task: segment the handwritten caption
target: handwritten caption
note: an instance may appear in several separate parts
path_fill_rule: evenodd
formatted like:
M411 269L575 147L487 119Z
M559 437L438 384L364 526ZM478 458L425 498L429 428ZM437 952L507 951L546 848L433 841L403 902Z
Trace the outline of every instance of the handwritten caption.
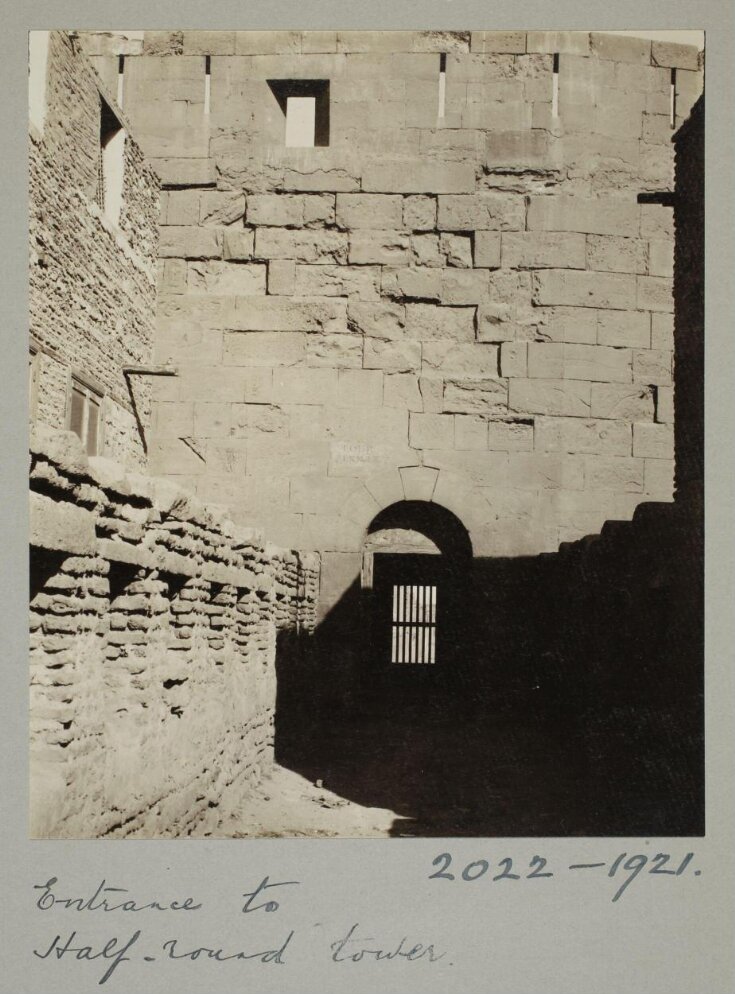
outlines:
M219 944L199 945L174 934L159 943L145 936L141 927L123 936L116 934L96 943L84 939L76 928L66 929L55 926L50 934L32 950L34 957L53 963L76 961L96 962L102 971L96 983L105 985L122 965L135 960L147 963L208 961L218 963L248 961L282 966L297 954L300 942L314 946L314 933L282 926L274 939L256 948L230 948ZM674 879L702 874L694 865L694 852L675 857L668 853L646 854L621 852L611 859L553 866L544 856L535 855L525 863L508 856L492 861L485 858L457 862L450 852L442 852L433 859L427 879L460 888L482 880L498 888L530 881L546 880L569 874L592 874L609 881L610 900L617 903L637 877ZM139 901L125 887L113 886L103 880L89 896L69 896L56 876L33 886L35 908L55 924L65 912L95 913L99 916L123 914L160 913L188 917L205 909L204 903L191 896L170 900ZM352 964L363 962L418 962L434 965L449 955L432 940L416 941L407 935L376 941L372 929L354 920L330 932L324 928L319 944L327 963ZM242 916L274 915L302 883L296 880L273 881L266 875L253 889L242 893L238 913ZM323 925L315 921L310 928Z

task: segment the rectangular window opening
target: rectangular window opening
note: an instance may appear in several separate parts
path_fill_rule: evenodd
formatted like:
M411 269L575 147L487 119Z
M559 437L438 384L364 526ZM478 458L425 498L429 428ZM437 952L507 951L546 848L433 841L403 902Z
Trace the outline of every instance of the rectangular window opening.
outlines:
M125 56L121 54L118 58L117 98L118 105L122 110L124 95L124 83L125 61Z
M277 101L285 120L285 147L323 147L329 145L329 80L269 80L268 84Z
M436 626L437 588L433 585L394 585L392 603L391 664L418 664L431 665L436 663Z
M445 117L446 103L446 53L441 53L440 58L439 87L438 96L438 116L440 119Z
M209 116L210 112L211 90L211 56L205 56L205 78L204 101L204 114Z
M115 114L104 99L100 98L101 105L100 116L100 141L98 175L98 201L107 218L117 226L119 223L122 205L124 170L124 151L125 133Z
M559 54L554 52L553 59L552 90L552 118L558 118L559 114Z
M100 418L103 395L76 377L72 375L69 417L69 429L77 434L81 441L87 454L91 456L98 455L100 450Z

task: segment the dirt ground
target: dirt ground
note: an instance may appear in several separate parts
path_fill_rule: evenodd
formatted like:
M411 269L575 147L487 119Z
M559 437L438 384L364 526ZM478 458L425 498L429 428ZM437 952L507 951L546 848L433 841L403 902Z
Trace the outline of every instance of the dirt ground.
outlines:
M276 765L271 775L255 788L229 818L223 821L216 833L219 837L238 838L261 837L317 837L321 838L342 837L388 837L397 814L387 809L368 807L349 801L323 787L317 786L298 774Z

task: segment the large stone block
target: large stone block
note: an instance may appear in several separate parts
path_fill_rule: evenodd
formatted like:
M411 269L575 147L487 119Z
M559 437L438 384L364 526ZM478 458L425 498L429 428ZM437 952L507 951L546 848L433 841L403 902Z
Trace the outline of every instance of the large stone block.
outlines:
M258 228L256 231L254 255L260 259L291 259L305 263L343 263L347 261L348 235L343 232L331 230L296 230L276 228Z
M379 192L412 194L429 193L438 194L471 193L475 187L475 167L470 163L442 162L428 162L417 159L367 162L363 168L362 187L365 192Z
M224 259L228 261L242 261L251 259L253 255L254 241L254 232L251 230L225 230L224 235Z
M692 45L653 40L652 45L652 63L657 66L676 68L695 71L699 70L699 52L696 46Z
M409 443L411 447L421 449L452 449L454 444L454 420L452 416L447 414L435 414L411 413L409 423Z
M588 32L578 31L528 31L526 38L526 52L533 53L568 54L580 56L588 56L590 49L590 37Z
M591 413L590 404L590 396L591 384L569 380L541 379L534 380L510 379L509 384L509 409L518 413L556 415L589 418Z
M439 301L442 297L442 270L436 267L405 267L397 269L382 268L382 291L385 296L397 299L415 299Z
M660 277L673 278L674 272L674 246L672 242L668 240L656 240L648 243L649 247L648 260L648 275Z
M610 309L635 309L637 305L636 290L636 277L628 274L599 273L551 269L534 274L534 303L545 305L561 305ZM645 276L637 279L650 279Z
M249 194L247 198L247 223L252 225L273 226L301 226L304 222L304 197L297 194L292 195L286 194L281 195L269 194Z
M655 312L651 314L651 348L661 350L674 350L674 318L673 314L667 313L657 313Z
M300 296L340 296L365 301L378 301L380 294L380 267L374 266L298 265L295 270L294 293Z
M350 229L361 228L385 230L402 227L403 199L397 195L373 194L337 194L336 203L336 222L339 227Z
M632 430L630 424L624 421L602 420L588 420L579 418L559 417L552 418L536 417L535 422L534 448L538 451L625 456L630 456L632 449Z
M417 341L384 341L374 338L365 338L364 347L363 366L367 369L380 369L391 372L415 372L419 370L421 365L421 343Z
M647 243L641 239L601 235L587 235L587 265L592 270L614 272L643 274L647 272Z
M637 302L640 309L663 312L673 312L674 307L672 278L639 276Z
M445 230L522 230L525 225L525 206L524 199L521 195L490 192L482 192L472 195L438 196L438 228Z
M391 231L358 230L350 233L349 238L349 262L355 264L406 265L410 260L410 244L409 237L406 233Z
M641 204L640 209L640 238L647 239L674 240L674 229L673 208L665 205L657 204Z
M445 380L443 403L443 411L449 413L469 413L495 415L506 413L508 408L508 380L488 377L482 378L454 378Z
M633 424L633 456L657 459L672 459L674 455L674 441L673 426L668 424Z
M152 159L151 163L164 187L213 187L216 183L216 170L214 158L188 158L174 157Z
M384 406L419 412L423 410L423 401L419 386L419 377L412 373L386 373L383 378L383 402Z
M188 262L187 289L190 294L208 294L232 296L243 296L264 295L266 287L266 266L262 264L244 264L227 261L213 260L204 262L200 261Z
M348 304L347 321L350 329L375 339L391 340L405 338L405 309L403 305L395 303L380 302L375 304L352 301Z
M650 345L650 315L644 312L632 311L598 311L598 343L605 346L638 348L647 349Z
M269 295L292 295L296 292L295 285L296 263L292 260L270 260L267 266L267 290ZM299 295L312 295L307 291L298 290Z
M526 34L522 31L471 31L470 51L474 53L526 53Z
M641 384L591 383L591 415L595 418L632 421L652 421L654 414L654 401L651 387Z
M531 342L528 347L528 366L529 376L550 379L556 378L605 382L630 382L632 377L631 367L632 357L630 350L596 345L576 344L539 343Z
M214 229L172 226L165 226L160 229L158 253L160 257L168 257L202 259L208 259L221 258L223 254L223 240L221 231Z
M566 454L526 453L510 452L508 459L508 472L507 479L510 487L521 489L543 489L583 490L584 486L584 466L582 458Z
M235 299L235 308L225 316L225 325L228 329L247 331L294 331L336 333L346 332L346 302L339 300L303 300L296 298L284 298L264 296Z
M341 369L338 375L337 404L341 407L377 408L382 406L383 396L383 373L379 370L357 369Z
M454 448L461 450L475 450L483 451L488 449L488 420L480 415L454 415Z
M589 197L561 194L541 196L531 196L528 211L528 230L535 230L580 232L593 234L637 236L639 229L639 206L632 196L611 196Z
M421 195L406 196L403 201L403 226L415 231L435 229L436 224L437 206L436 197Z
M591 491L601 490L622 493L642 493L644 488L644 463L642 459L629 457L589 456L585 459L585 489Z
M507 103L498 101L483 103L467 103L461 110L461 127L468 129L475 129L493 131L520 132L525 129L530 130L532 125L532 106L528 103L519 100Z
M474 341L475 307L445 307L428 304L406 304L406 337L420 341L430 341L436 339L449 339L468 342Z
M586 264L586 248L585 237L582 233L528 232L502 232L502 266L510 268L561 268L584 269Z
M562 342L592 344L597 343L598 329L598 314L596 310L584 307L556 307L547 312L540 311L539 336L554 342Z
M650 497L656 500L672 501L674 492L674 471L675 465L674 460L650 459L644 459L644 492Z
M652 44L650 40L627 35L617 35L605 33L591 32L590 39L592 53L601 59L645 65L649 65L651 61L651 50Z
M672 384L672 352L665 350L643 349L633 351L633 378L636 383L663 385Z
M527 359L527 343L524 341L516 342L502 342L500 346L499 367L501 376L506 377L521 377L525 378L528 374L527 370L528 366Z
M531 451L534 447L534 423L530 420L526 422L520 421L497 421L493 420L488 423L487 440L488 449L496 451Z
M304 333L284 332L228 332L224 337L223 363L227 366L257 366L272 367L284 365L302 365L305 361L308 335Z
M476 231L474 238L474 267L498 268L501 264L501 233L494 231Z
M443 375L494 376L498 375L498 348L492 345L460 344L442 340L424 342L422 348L422 372L437 372Z
M93 513L70 502L54 500L42 494L31 492L30 497L30 530L29 537L30 545L41 549L65 551L79 555L94 555L96 551L95 517Z
M442 286L441 299L446 304L478 304L487 299L489 291L489 284L487 272L482 269L471 270L445 269L442 273Z
M335 404L337 399L338 376L345 372L329 369L284 367L274 370L273 395L275 403L326 405Z
M331 334L329 335L309 336L307 343L307 365L312 366L343 368L358 368L362 366L363 345L361 337L350 334Z

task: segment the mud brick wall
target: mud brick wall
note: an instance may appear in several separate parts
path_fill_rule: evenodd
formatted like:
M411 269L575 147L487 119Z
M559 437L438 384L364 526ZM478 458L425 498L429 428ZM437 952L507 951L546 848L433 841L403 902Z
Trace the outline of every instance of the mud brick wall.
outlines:
M41 423L62 428L68 425L70 376L73 371L94 382L104 394L102 409L102 454L136 468L145 463L142 434L150 424L150 382L135 376L130 390L121 369L127 365L151 364L156 286L157 225L159 206L159 183L133 137L126 132L121 215L116 226L103 214L98 195L101 96L119 113L115 103L75 41L67 33L51 31L45 80L46 114L42 132L31 124L29 140L30 176L30 334L40 348L32 414Z
M701 60L694 48L584 32L182 32L148 32L134 43L96 34L84 41L101 66L110 66L124 50L125 107L163 184L156 359L177 365L180 376L155 384L152 468L228 507L236 521L258 521L279 545L323 552L321 607L326 611L357 574L367 525L382 508L402 499L433 500L454 512L469 530L475 556L537 555L600 529L607 519L628 519L642 500L671 500L673 475L672 316L673 208L637 198L673 189L673 135L702 88ZM271 81L328 80L329 145L312 148L285 148L285 118Z
M31 834L37 837L101 837L215 834L226 798L244 799L248 785L262 777L272 763L276 631L310 633L314 628L319 559L265 546L258 531L235 526L226 516L199 503L169 482L127 473L109 459L85 457L75 435L38 426L31 439Z

